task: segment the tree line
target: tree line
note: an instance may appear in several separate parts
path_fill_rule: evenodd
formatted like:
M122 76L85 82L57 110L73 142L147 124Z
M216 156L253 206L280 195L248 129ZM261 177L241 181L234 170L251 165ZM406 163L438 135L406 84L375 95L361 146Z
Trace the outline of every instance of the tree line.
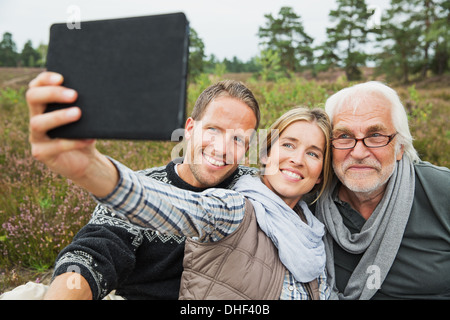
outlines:
M310 69L314 76L319 72L337 68L343 68L349 81L361 79L361 68L370 62L376 66L376 71L380 74L385 74L388 78L409 82L411 76L416 75L424 79L429 72L440 75L450 70L450 0L391 0L389 8L381 13L376 7L368 6L365 0L336 0L337 8L329 11L329 26L326 30L327 39L322 44L314 45L314 39L306 33L301 17L290 7L282 7L277 15L265 14L265 25L259 27L258 35L260 47L260 54L244 63L235 57L230 61L226 59L221 63L231 72L258 72L262 78L271 79ZM199 57L196 71L201 72L210 69L214 56L208 59L200 58L201 50L194 51Z
M389 8L382 13L375 7L368 6L365 0L336 0L337 7L329 12L329 26L326 30L327 39L323 43L315 45L312 37L306 33L301 17L290 7L282 7L276 15L265 14L265 24L258 29L259 46L259 54L245 62L236 57L229 59L225 58L221 61L213 54L206 58L204 43L196 31L191 28L190 41L189 74L193 78L203 73L246 72L257 73L266 81L297 72L309 70L314 76L319 72L339 68L344 70L348 80L352 81L361 79L361 68L370 62L375 65L377 73L384 74L389 78L408 82L411 76L426 77L430 72L440 75L450 70L450 0L391 0ZM32 67L45 65L46 45L41 45L35 50L29 40L19 54L11 34L6 31L0 44L0 66L19 66Z
M31 40L27 41L24 46L21 52L17 52L17 47L10 32L4 32L2 40L0 43L0 67L45 67L45 60L47 49L47 45L41 44L35 49L32 44Z

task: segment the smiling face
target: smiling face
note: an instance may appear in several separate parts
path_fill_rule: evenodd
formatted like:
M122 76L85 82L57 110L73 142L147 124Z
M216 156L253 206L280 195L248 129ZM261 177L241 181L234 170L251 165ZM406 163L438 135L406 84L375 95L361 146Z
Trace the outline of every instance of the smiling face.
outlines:
M261 159L265 164L265 174L261 177L264 184L275 193L292 208L298 203L302 196L310 192L315 185L321 182L321 176L325 151L325 138L324 134L317 124L305 121L296 121L291 124L282 131L278 139L273 143L269 153L265 159Z
M224 95L216 98L210 102L200 120L196 121L191 118L186 121L185 136L188 141L186 154L184 163L179 168L179 174L182 179L193 186L203 188L211 187L216 185L228 177L234 172L245 155L252 134L257 122L255 114L250 107L240 100Z
M396 161L401 159L403 155L403 150L396 147L396 137L394 140L386 146L377 148L367 148L360 140L353 149L343 150L333 149L333 168L337 176L346 188L353 192L366 193L379 192L384 189L386 184L393 172L395 167ZM368 102L364 105L360 106L355 110L353 108L343 106L341 110L334 116L333 123L333 137L347 137L362 138L376 134L389 135L396 133L393 123L388 101L379 97L374 96L373 99L367 99Z

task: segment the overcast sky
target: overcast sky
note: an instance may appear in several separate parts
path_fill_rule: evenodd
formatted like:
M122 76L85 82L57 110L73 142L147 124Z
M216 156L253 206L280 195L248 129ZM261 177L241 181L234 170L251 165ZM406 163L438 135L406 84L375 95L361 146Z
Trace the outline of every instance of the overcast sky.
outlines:
M226 58L230 59L235 56L244 61L258 54L258 28L265 25L264 14L272 13L276 15L281 7L286 6L292 7L295 13L301 16L305 32L315 39L314 45L318 45L326 39L326 27L331 25L328 18L329 10L337 8L336 0L186 0L14 0L0 0L0 36L7 31L11 33L19 51L21 51L26 41L31 40L35 48L40 43L48 43L50 24L66 22L74 12L67 10L73 5L80 9L81 21L138 16L177 12L184 12L190 23L204 42L207 55L213 54L220 59ZM367 4L375 7L381 12L389 6L389 0L366 0Z

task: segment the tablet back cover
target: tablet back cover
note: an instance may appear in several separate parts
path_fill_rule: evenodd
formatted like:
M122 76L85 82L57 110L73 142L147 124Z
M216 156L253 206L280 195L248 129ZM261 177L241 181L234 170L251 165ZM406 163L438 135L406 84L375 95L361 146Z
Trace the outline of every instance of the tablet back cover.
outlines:
M58 72L64 76L64 86L78 90L78 100L72 104L50 104L46 112L75 105L81 108L82 116L79 121L49 131L49 137L80 138L170 140L174 129L183 128L186 115L186 93L189 29L187 19L183 13L170 14L96 21L80 22L81 29L69 29L65 23L51 25L47 61L47 70Z

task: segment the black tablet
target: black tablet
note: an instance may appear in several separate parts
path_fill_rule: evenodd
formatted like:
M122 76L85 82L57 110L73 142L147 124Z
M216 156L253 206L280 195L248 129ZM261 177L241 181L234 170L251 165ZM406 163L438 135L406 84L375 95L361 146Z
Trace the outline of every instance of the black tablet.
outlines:
M183 128L186 116L186 96L189 35L189 24L183 12L159 15L81 22L78 28L69 28L65 22L51 25L47 59L47 70L57 72L64 76L64 86L75 89L78 93L78 100L73 104L50 104L46 112L75 105L81 108L83 117L77 122L48 131L50 137L77 138L170 140L172 133L175 129Z

